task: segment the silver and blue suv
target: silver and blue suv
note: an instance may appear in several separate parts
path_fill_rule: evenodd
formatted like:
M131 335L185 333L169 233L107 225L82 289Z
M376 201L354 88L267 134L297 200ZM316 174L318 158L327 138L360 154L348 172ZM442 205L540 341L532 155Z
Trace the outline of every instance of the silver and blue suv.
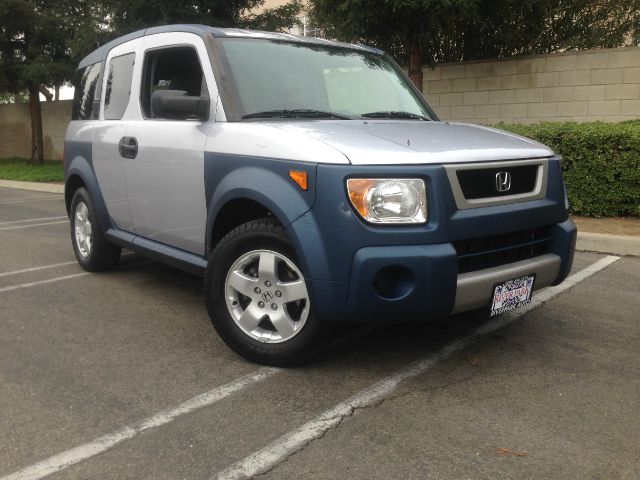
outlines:
M398 66L378 49L288 35L177 24L138 31L106 44L86 57L78 68L72 119L65 140L65 195L75 256L85 270L98 271L116 266L122 247L205 277L205 297L211 320L226 344L245 357L264 364L291 365L308 359L324 346L332 322L427 320L478 308L495 315L529 302L533 290L562 282L572 266L576 229L569 219L559 157L545 146L514 135L479 126L441 122Z

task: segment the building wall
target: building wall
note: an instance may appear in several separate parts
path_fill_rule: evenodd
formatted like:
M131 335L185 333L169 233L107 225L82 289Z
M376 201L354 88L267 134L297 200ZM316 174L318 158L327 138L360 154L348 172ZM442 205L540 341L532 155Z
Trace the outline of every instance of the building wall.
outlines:
M489 61L475 61L441 65L424 69L424 94L441 118L445 120L490 124L501 122L512 123L535 123L541 121L574 121L581 122L598 120L613 122L640 118L640 47L630 47L533 56Z
M16 157L31 158L31 129L29 108L28 104L2 104L0 108L0 158ZM64 143L64 137L67 125L70 120L72 101L45 102L41 102L43 127L44 159L62 159Z

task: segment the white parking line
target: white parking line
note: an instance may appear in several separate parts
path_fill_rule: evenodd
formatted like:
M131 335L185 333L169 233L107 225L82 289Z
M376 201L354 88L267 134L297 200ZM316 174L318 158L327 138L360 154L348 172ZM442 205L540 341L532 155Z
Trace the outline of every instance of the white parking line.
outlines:
M24 197L17 197L6 199L0 199L0 204L17 203L25 202L30 201L47 200L56 199L63 200L65 196L61 195L48 195L44 196Z
M28 288L45 284L53 283L61 281L66 280L77 278L91 274L91 272L83 272L80 273L58 277L56 277L49 279L15 285L0 288L0 293L3 293L16 290Z
M336 427L345 419L355 414L358 410L376 405L395 391L403 381L413 378L427 371L439 361L464 348L477 338L509 325L525 314L601 270L619 259L615 256L607 256L566 279L561 285L549 288L541 292L525 307L510 312L487 322L472 331L468 336L450 343L436 353L431 354L383 379L319 415L304 425L280 437L262 449L253 453L214 476L218 480L244 479L265 473L305 447L311 442L321 437L328 431Z
M75 274L67 275L44 280L37 281L9 286L0 288L0 293L23 289L51 283L77 278L94 273L85 271ZM64 263L41 267L36 267L33 269L27 269L20 271L8 272L1 275L0 276L5 276L37 270L41 270L45 268L52 268L57 266L61 266L78 262L71 262L67 263ZM118 266L116 271L129 269L155 263L154 261L150 260L138 262Z
M43 226L52 225L56 224L69 223L69 220L62 220L60 221L50 222L34 224L24 225L6 227L2 227L1 226L0 231L2 231L21 229L35 227Z
M491 320L474 330L470 335L449 344L439 351L424 358L379 381L345 401L328 410L301 427L282 436L266 447L232 465L217 475L219 479L247 478L266 472L291 455L339 424L345 418L354 414L357 409L371 406L393 393L402 381L412 378L426 371L440 360L463 348L476 338L508 325L528 312L594 274L620 258L609 255L571 276L560 285L540 292L529 305ZM0 478L0 480L38 480L102 453L120 443L133 438L147 430L168 424L180 416L210 405L253 384L266 379L282 370L274 368L262 368L253 373L193 398L173 408L161 412L141 421L87 443L65 451L9 475Z
M77 264L77 261L68 261L70 262L65 262L29 268L13 271L0 273L0 277L2 277L21 274L31 272L54 268L71 265L73 264Z
M278 373L281 369L273 368L260 368L256 372L249 374L197 396L172 408L160 412L150 417L98 438L90 442L60 453L45 460L3 477L0 480L36 480L52 474L106 451L117 445L138 435L148 430L168 424L181 416L215 403L245 388L262 381Z
M15 220L11 221L4 221L0 222L0 225L15 224L29 223L32 222L48 220L56 220L68 218L67 216L55 216L53 217L44 217L32 219Z

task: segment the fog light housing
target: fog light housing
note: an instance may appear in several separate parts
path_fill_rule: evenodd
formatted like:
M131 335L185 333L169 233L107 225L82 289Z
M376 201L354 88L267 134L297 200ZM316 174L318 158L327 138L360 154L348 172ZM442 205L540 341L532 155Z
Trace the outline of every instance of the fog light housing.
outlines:
M377 271L372 280L372 287L377 296L386 300L399 300L406 297L414 290L415 284L415 276L413 272L406 267L398 265L392 265L383 268Z

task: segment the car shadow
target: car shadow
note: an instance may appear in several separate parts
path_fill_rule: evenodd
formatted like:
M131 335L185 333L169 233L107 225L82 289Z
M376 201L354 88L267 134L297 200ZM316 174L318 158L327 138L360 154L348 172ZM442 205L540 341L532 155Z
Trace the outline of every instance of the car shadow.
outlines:
M366 324L334 323L331 343L319 356L300 368L323 368L338 364L379 362L385 359L409 360L431 352L436 352L448 343L467 336L474 329L488 320L488 309L473 311L438 319L426 318L422 321L408 323L398 319L391 319L386 323ZM138 289L161 290L169 295L173 294L181 297L181 301L193 301L201 305L203 318L208 323L208 318L204 304L202 278L145 258L132 252L123 255L113 274L120 275L126 271L127 276L131 277Z

